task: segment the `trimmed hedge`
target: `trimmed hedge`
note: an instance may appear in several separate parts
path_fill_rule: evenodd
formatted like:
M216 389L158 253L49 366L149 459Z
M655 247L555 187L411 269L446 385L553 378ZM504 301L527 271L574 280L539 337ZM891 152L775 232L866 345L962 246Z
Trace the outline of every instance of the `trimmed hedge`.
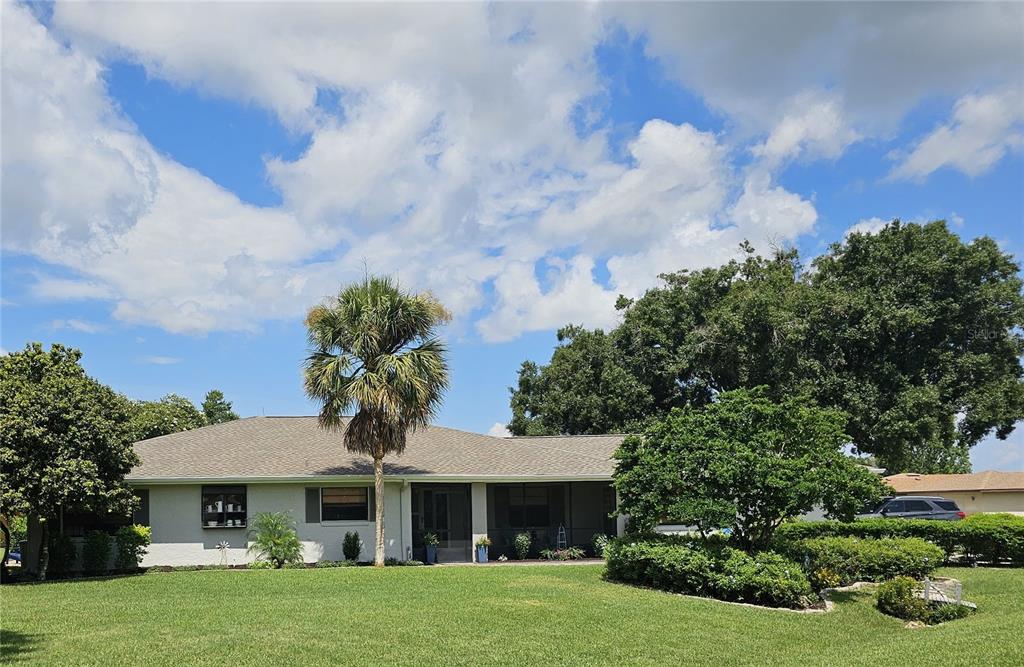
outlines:
M1024 517L1008 514L978 514L959 521L912 520L906 519L864 519L851 522L825 521L800 521L784 524L777 531L776 538L786 551L790 551L789 545L811 538L830 537L886 538L921 538L943 549L947 560L957 553L970 559L994 563L1007 562L1024 567Z
M632 539L624 538L612 540L605 552L607 561L606 577L612 580L675 592L714 598L728 601L745 602L767 606L799 608L808 606L811 587L800 566L776 553L764 552L752 555L734 548L706 548L687 540L676 540L653 537Z
M881 581L899 576L921 578L929 574L942 564L944 556L941 548L921 538L896 538L864 539L848 537L826 537L804 540L794 545L788 554L798 561L806 558L805 566L816 588L847 585L857 581Z

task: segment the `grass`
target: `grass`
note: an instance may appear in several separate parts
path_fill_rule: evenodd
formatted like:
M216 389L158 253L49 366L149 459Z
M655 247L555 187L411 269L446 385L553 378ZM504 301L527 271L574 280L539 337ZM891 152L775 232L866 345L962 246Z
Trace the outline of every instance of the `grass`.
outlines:
M0 588L1 662L23 664L104 665L279 664L562 664L781 664L1024 665L1024 569L950 569L942 573L963 580L966 598L979 603L977 615L942 626L912 630L873 609L871 594L847 594L832 613L812 615L750 608L638 589L602 581L600 565L547 567L347 568L312 570L183 572Z

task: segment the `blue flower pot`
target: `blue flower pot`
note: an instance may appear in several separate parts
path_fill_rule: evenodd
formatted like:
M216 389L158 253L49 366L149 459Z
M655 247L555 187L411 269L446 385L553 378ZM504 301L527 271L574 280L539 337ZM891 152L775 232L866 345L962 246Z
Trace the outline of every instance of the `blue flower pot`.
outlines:
M488 550L486 546L476 546L477 562L480 563L488 563Z
M426 555L426 564L433 564L437 563L437 545L425 545Z

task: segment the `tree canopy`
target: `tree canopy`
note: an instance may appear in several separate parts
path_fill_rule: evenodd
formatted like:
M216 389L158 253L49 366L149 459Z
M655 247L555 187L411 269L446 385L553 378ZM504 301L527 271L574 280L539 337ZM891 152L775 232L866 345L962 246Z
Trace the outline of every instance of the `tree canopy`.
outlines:
M785 520L821 506L834 518L851 519L858 509L881 498L884 486L879 477L846 456L842 448L849 438L842 431L846 416L838 411L820 408L807 398L791 396L780 402L771 399L766 387L725 392L708 405L673 409L667 416L649 425L643 434L627 436L616 455L615 485L620 499L619 511L630 516L631 530L643 531L665 522L696 526L703 535L715 529L731 528L735 542L742 548L758 550L769 545L777 527Z
M137 440L146 439L201 427L207 424L206 418L189 399L172 393L156 401L139 401L135 403L131 420L131 426Z
M128 400L88 376L79 363L82 355L79 351L55 343L47 352L40 343L31 343L24 350L0 356L0 472L4 481L0 491L0 503L6 513L39 515L43 529L39 568L40 575L46 577L48 521L58 516L61 509L71 511L128 514L134 505L134 496L122 479L138 461L132 448L133 432L129 424L132 405Z
M211 389L206 395L201 407L206 424L217 424L238 419L239 417L232 409L232 403L226 400L224 394L219 390L215 389Z
M618 299L623 322L608 333L567 327L547 366L525 362L512 395L512 434L594 433L624 431L677 407L705 405L723 391L762 386L776 399L803 392L821 405L840 408L850 415L845 429L859 453L872 456L890 471L951 472L969 469L968 449L990 433L1004 439L1024 415L1024 371L1019 360L1024 352L1024 299L1018 265L988 237L964 243L940 221L922 225L895 221L876 234L854 234L833 245L806 270L794 250L780 250L764 258L744 243L745 257L719 267L661 275L662 284L635 300ZM615 383L594 381L607 375L615 378Z

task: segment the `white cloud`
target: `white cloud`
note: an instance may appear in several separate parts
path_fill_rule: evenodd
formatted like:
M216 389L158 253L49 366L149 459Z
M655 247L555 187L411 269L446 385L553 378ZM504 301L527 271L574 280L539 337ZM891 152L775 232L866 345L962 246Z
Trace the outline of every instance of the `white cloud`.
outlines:
M968 95L959 99L954 106L950 122L940 126L919 142L908 153L892 155L898 162L888 176L892 179L922 180L935 171L944 167L956 169L971 177L986 173L1009 151L1019 151L1024 145L1024 97L1018 89L984 95Z
M143 361L148 364L159 365L171 365L180 363L182 360L181 358L168 356L153 355L144 357Z
M506 425L500 422L495 422L486 434L493 437L506 438L513 436L506 426Z
M252 330L266 319L292 317L364 270L394 273L408 286L431 289L452 309L463 329L483 310L475 331L490 341L571 322L609 327L617 293L635 296L654 283L658 272L706 266L734 257L739 241L789 242L812 230L818 217L812 200L779 186L779 173L790 162L837 158L853 142L875 130L867 120L910 108L922 95L957 89L985 69L996 83L1018 69L1004 54L1015 38L1006 26L1007 10L927 6L907 8L808 5L797 15L760 6L519 4L388 5L168 4L56 4L53 36L21 6L4 7L4 246L71 270L78 278L39 276L33 292L38 298L111 300L115 318L190 334L220 329ZM285 202L274 209L251 206L199 173L157 152L108 98L101 74L107 58L136 60L152 76L211 95L271 109L292 131L309 137L309 147L297 158L266 156L267 178ZM648 47L678 79L728 115L729 132L719 135L685 124L648 120L628 146L627 164L613 159L606 129L581 133L578 118L598 119L587 126L602 128L605 85L596 67L594 49L619 19L649 36ZM894 59L878 56L909 39L923 49ZM982 41L972 30L992 28Z
M891 222L892 218L885 219L878 217L862 219L857 223L848 228L844 233L844 238L856 233L863 234L874 234L878 232Z
M90 334L102 332L107 328L104 325L86 320L72 318L70 319L58 319L52 321L50 327L56 331L65 329Z

